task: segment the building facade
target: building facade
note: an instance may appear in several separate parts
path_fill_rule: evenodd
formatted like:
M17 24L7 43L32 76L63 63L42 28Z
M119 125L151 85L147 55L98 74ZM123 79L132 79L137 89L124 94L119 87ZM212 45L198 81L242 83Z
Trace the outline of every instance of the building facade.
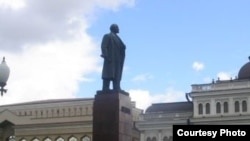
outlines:
M224 81L220 80L214 81L208 84L193 84L191 92L186 94L187 98L187 102L166 103L162 103L152 104L145 112L142 116L142 120L137 122L137 126L141 133L140 141L172 141L173 137L172 129L173 125L182 124L191 124L195 125L202 124L218 125L235 124L239 125L240 124L250 124L250 62L248 62L240 68L237 78L229 80ZM191 97L192 101L189 100Z
M20 141L92 141L92 123L93 103L94 99L86 99L79 98L75 99L49 100L23 103L10 105L0 106L0 141L15 141L13 140ZM134 121L139 120L139 116L142 111L134 107L132 112ZM133 131L133 139L139 141L139 133L136 127ZM135 103L132 104L135 105Z

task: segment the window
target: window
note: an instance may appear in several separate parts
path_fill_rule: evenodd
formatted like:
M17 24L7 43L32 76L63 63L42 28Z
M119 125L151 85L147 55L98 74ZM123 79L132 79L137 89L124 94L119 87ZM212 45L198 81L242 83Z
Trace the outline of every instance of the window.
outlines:
M171 135L169 138L169 141L173 141L173 137Z
M57 141L63 141L65 140L61 137L60 137L55 140Z
M77 138L73 137L71 137L70 136L69 141L77 141Z
M163 141L168 141L168 137L166 136L164 136Z
M151 141L150 136L149 138L148 136L146 141Z
M156 137L154 137L153 136L152 141L156 141Z
M15 141L15 136L9 136L8 141Z
M53 141L51 139L47 137L47 138L44 139L44 141Z
M198 113L199 115L203 114L203 108L202 104L199 104L198 107Z
M165 136L164 135L163 141L173 141L172 136L169 137Z
M247 103L244 99L244 101L242 101L242 110L243 112L247 112Z
M223 107L224 105L224 113L228 113L228 102L224 102Z
M39 141L39 139L35 138L31 141Z
M90 137L86 136L85 135L82 139L82 141L90 141Z
M206 114L210 114L210 104L208 103L206 103Z
M234 103L235 107L235 112L239 112L239 107L240 109L239 105L239 101L235 101L235 105Z
M216 105L216 111L217 115L219 113L221 113L221 106L220 102L217 102Z

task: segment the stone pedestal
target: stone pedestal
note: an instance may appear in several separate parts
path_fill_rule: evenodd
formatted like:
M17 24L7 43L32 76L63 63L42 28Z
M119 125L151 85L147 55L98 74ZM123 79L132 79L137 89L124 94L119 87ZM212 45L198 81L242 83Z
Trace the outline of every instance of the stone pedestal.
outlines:
M93 141L132 141L132 129L133 125L132 114L132 106L130 98L128 94L129 93L124 92L110 91L98 91L95 97L93 111Z

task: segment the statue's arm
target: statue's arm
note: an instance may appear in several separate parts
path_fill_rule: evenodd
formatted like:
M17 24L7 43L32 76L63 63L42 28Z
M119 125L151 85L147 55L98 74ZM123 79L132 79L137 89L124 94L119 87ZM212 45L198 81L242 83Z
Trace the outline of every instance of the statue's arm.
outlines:
M103 40L102 38L101 49L102 52L101 57L106 58L110 57L109 56L109 55L108 51L109 53L108 48L110 40L110 39L109 35L105 34L107 35L104 35Z

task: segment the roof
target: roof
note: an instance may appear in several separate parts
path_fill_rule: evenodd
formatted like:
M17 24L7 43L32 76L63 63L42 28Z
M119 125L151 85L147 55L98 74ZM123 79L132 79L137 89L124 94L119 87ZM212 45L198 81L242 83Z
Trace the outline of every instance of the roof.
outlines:
M52 99L42 100L34 101L19 103L10 104L4 105L0 105L0 107L13 106L29 105L38 104L45 104L54 103L69 102L84 101L95 100L92 98L68 98L64 99Z
M250 79L250 61L249 62L248 62L242 66L240 70L239 71L238 75L238 79ZM249 61L250 59L250 58L249 56Z
M193 110L193 103L191 102L176 102L172 103L161 103L153 104L149 107L146 109L146 113L156 113L163 112L167 113L182 112L192 112Z

